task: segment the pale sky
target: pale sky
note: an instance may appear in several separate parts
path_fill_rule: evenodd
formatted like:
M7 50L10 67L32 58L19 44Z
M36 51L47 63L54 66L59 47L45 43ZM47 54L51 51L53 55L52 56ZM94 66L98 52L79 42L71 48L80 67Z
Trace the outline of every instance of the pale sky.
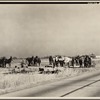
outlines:
M59 54L66 55L70 56L80 54L89 54L93 53L100 56L100 5L98 4L90 4L86 5L80 4L33 4L14 4L12 5L8 4L4 4L6 5L1 4L0 7L0 56L10 56L10 55L19 57L34 56L39 55L37 56L42 56Z

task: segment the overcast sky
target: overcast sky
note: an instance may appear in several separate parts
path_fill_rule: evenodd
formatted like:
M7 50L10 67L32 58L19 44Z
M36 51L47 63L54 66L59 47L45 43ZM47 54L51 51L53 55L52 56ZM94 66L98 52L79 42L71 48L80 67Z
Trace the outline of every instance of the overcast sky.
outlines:
M71 4L25 4L27 5L21 4L13 4L15 5L5 4L6 5L1 4L0 7L0 56L11 56L9 55L20 57L24 57L34 55L42 56L59 54L66 55L70 56L80 54L86 54L95 53L96 55L100 55L100 5L93 4L85 5L79 4L81 5Z

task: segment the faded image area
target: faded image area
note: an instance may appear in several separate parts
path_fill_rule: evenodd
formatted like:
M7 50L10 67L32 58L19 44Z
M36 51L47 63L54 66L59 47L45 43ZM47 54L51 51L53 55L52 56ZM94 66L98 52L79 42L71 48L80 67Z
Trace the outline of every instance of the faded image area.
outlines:
M89 4L85 5L81 4L12 4L8 4L2 5L1 3L0 8L0 96L3 97L99 97L100 87L100 58L100 49L99 45L100 41L100 22L99 24L100 16L100 6L96 4Z

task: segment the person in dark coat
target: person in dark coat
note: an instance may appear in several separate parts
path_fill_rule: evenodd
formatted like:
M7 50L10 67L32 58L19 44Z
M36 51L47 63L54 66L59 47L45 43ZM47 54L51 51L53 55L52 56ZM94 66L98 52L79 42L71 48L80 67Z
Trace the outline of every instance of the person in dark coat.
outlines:
M58 57L55 57L55 66L58 67L58 61L59 63Z
M91 67L91 57L87 58L89 59L88 64L89 62L89 67Z
M74 59L75 61L74 57L72 57L71 64L74 68L74 63L75 65L74 61L75 63Z
M34 65L37 66L38 58L38 57L37 55L34 59Z
M80 57L79 60L79 64L81 68L82 66L82 58Z
M40 67L41 61L41 60L42 59L38 58L38 63Z
M85 56L84 59L84 67L87 67L87 56Z
M53 57L51 55L49 58L49 64L52 65L53 63Z

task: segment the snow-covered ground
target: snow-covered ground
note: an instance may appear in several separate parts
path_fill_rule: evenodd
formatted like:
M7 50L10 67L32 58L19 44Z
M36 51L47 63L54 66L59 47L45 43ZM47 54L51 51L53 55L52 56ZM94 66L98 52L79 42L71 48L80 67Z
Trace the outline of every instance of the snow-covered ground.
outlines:
M67 78L71 77L70 78L75 76L87 73L98 70L100 70L99 64L100 60L99 58L99 60L95 60L96 64L97 63L96 67L86 68L74 68L62 67L58 67L59 70L61 70L61 72L54 74L39 74L38 69L40 67L32 67L34 71L29 73L23 73L13 74L15 73L11 74L3 74L5 73L9 70L6 68L0 68L0 94L6 93L9 92L18 90L23 89L30 87L36 86L38 84L45 83L49 81L49 82L51 81L55 81L62 78ZM41 66L43 67L43 66L48 64L48 60L42 60L42 62ZM14 63L12 65L13 68L15 65L20 66L20 63L18 62Z

